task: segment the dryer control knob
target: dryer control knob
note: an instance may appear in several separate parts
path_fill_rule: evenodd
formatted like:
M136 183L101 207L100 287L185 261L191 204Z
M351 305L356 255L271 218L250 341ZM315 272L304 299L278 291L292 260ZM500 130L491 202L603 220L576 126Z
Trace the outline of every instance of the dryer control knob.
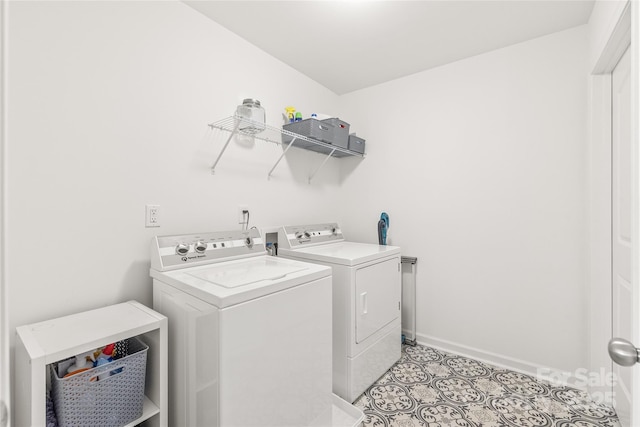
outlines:
M245 244L250 250L253 246L253 241L251 237L247 237L245 240Z
M176 253L179 255L186 255L189 251L189 245L182 243L181 243L176 246Z
M206 243L202 241L197 241L194 246L194 248L196 252L201 254L205 252L207 248L207 243Z

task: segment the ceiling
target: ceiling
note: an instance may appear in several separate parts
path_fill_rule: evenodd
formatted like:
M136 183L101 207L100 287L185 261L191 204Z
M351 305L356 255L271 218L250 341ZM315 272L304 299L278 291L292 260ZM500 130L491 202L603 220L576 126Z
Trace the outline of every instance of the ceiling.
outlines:
M595 0L505 0L377 1L355 0L329 1L226 1L183 0L186 4L339 95L378 84L472 56L587 23Z

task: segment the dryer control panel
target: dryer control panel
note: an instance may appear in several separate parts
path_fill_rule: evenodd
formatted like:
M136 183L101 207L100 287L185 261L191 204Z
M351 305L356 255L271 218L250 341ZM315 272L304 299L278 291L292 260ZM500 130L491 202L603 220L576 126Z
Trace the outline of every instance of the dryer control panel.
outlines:
M247 230L239 230L182 235L157 236L152 240L151 249L151 269L162 271L235 259L266 254L265 245L257 228Z
M344 241L344 237L340 228L337 223L326 223L324 224L303 225L295 226L286 226L279 230L278 235L278 243L282 248L289 249L306 246L311 246L317 244L334 243Z

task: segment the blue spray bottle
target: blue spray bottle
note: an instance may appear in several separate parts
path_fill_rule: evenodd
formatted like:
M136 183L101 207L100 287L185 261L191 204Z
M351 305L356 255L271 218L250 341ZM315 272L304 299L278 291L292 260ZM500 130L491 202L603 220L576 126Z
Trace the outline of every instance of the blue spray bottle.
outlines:
M378 240L380 245L386 245L387 233L389 226L389 216L386 212L382 212L380 218L378 222Z

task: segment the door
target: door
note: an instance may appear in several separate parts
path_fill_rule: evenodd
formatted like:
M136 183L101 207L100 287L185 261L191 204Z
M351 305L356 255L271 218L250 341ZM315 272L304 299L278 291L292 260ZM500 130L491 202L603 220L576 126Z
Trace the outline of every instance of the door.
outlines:
M630 114L631 106L630 67L630 51L628 48L612 73L612 224L612 337L622 338L633 342L632 331L633 298L632 285L632 255L634 242L632 225L633 173ZM613 386L614 405L622 426L630 426L631 403L633 399L632 374L634 368L613 363L613 372L616 379Z
M400 316L401 283L400 268L400 262L398 258L395 258L357 269L355 273L356 337L356 343L361 343L385 326Z

